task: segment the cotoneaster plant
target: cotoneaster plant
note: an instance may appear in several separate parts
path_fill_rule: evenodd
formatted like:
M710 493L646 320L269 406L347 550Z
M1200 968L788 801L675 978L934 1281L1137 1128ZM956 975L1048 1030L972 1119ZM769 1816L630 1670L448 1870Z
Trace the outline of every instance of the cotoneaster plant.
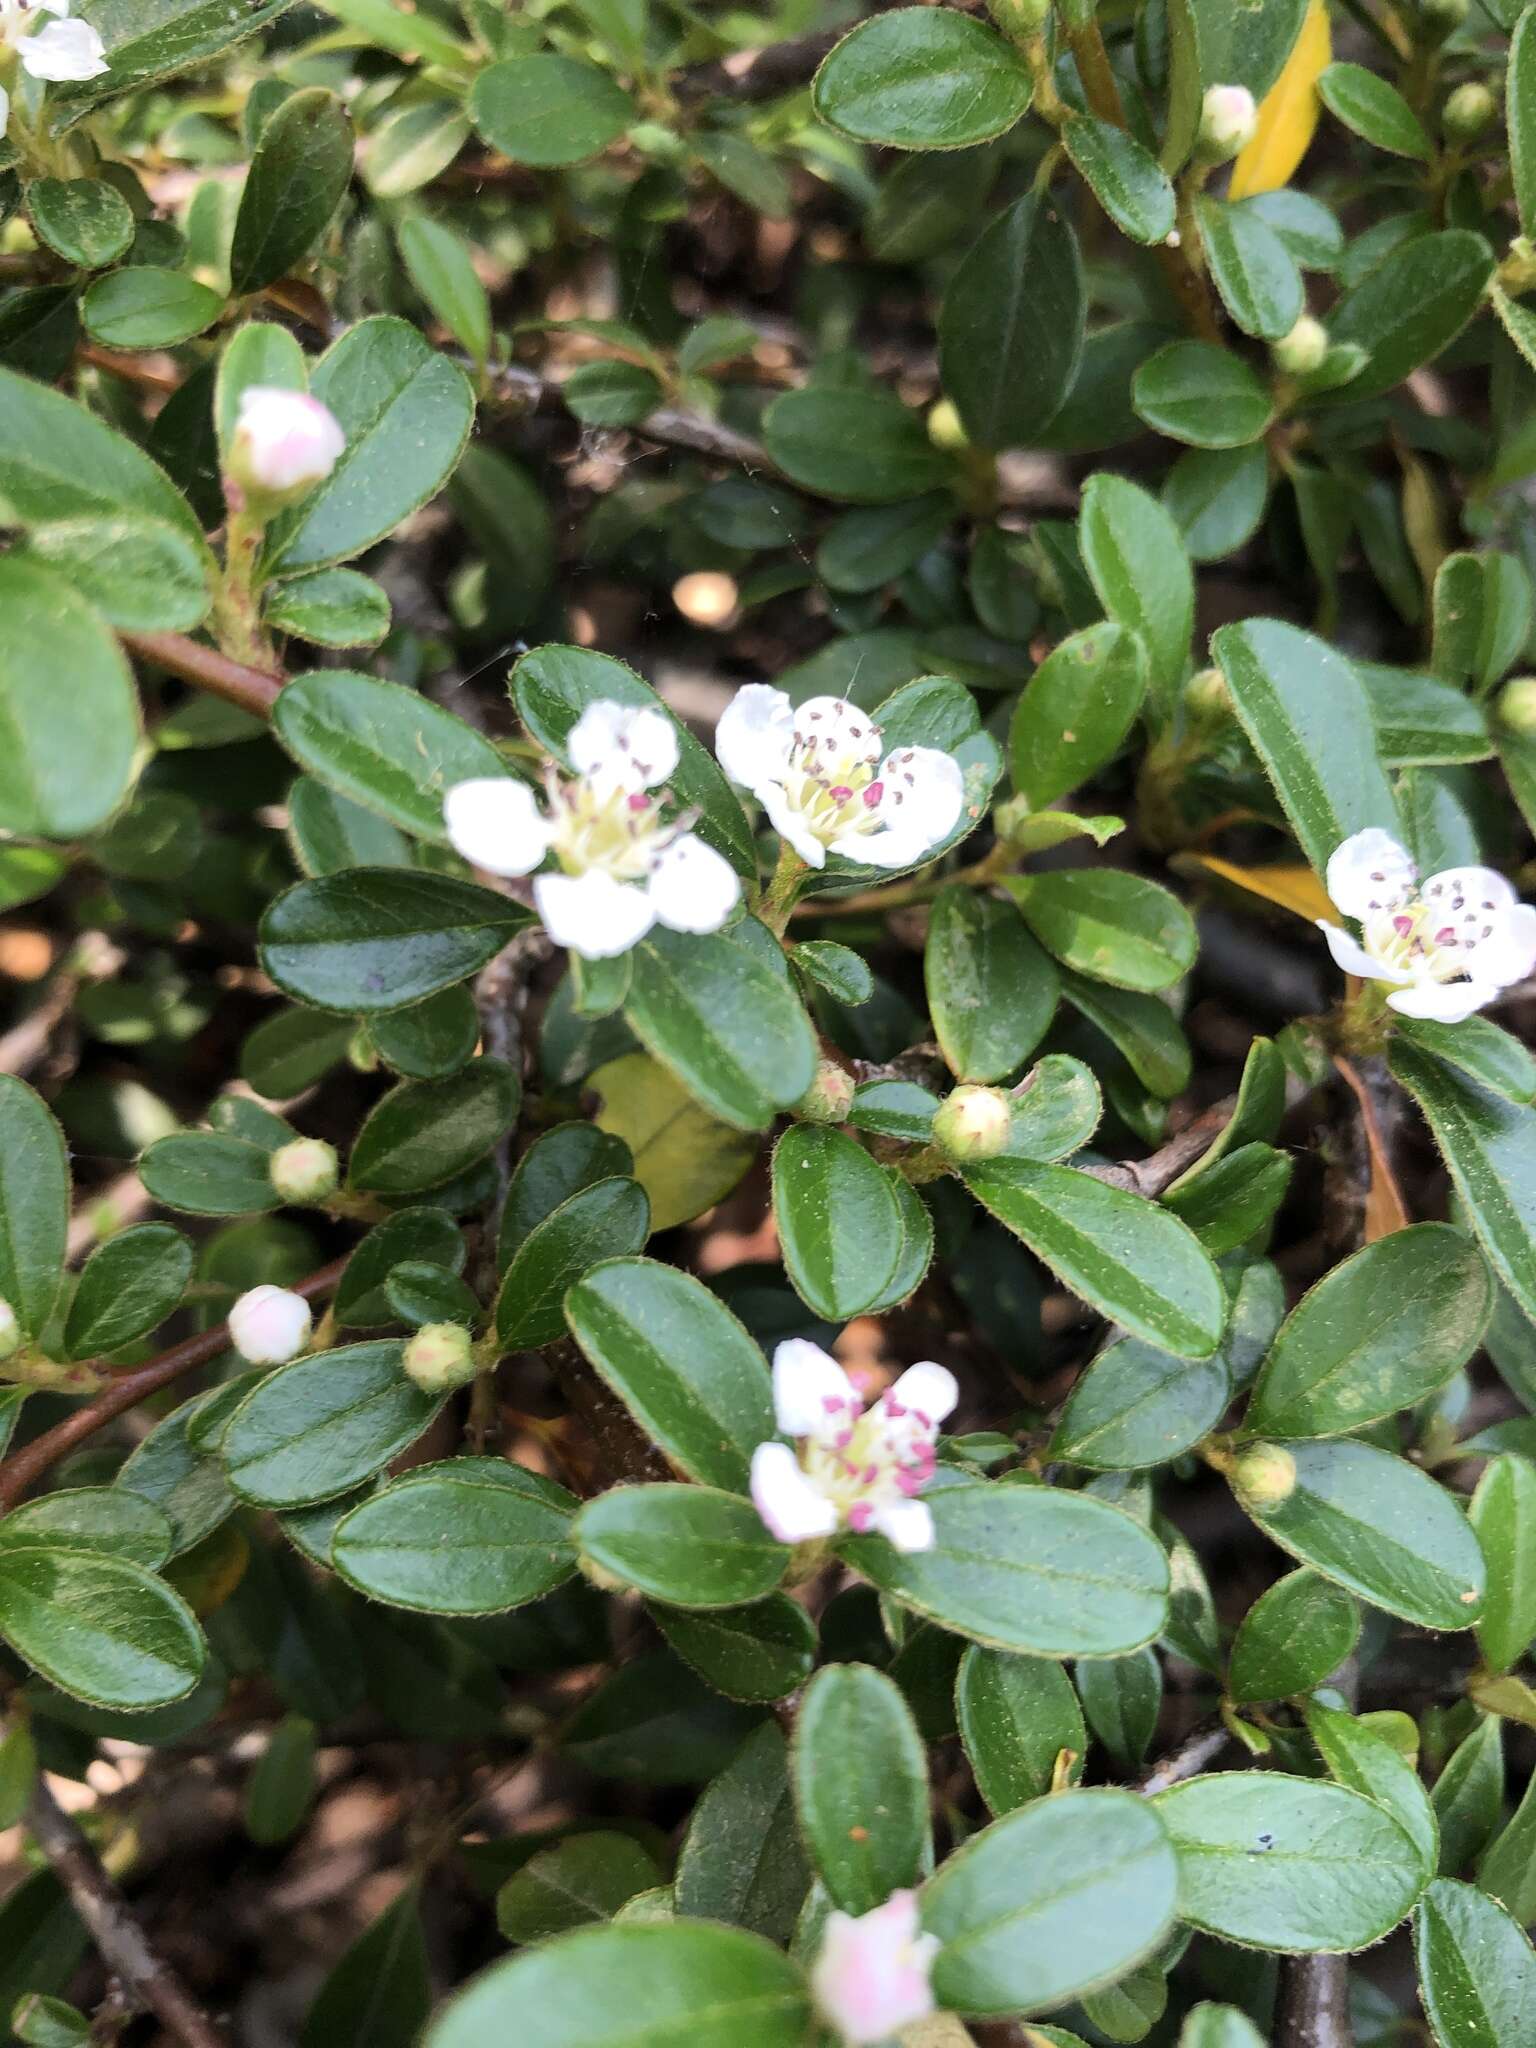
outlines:
M208 2048L1106 2048L1532 2048L1536 2033L1536 511L1536 9L1512 0L997 0L978 6L681 7L651 0L0 3L0 2042Z

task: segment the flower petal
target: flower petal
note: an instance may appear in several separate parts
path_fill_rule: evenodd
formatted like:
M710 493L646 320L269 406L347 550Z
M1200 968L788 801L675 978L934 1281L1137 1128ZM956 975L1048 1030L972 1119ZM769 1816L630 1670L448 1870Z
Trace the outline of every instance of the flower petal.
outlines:
M1494 927L1487 938L1478 936L1458 950L1461 963L1474 980L1502 988L1522 981L1536 968L1536 907L1517 903L1494 911L1483 919Z
M4 139L8 125L10 100L8 92L0 86L0 140Z
M48 82L84 81L108 71L103 40L96 29L82 20L54 19L22 41L19 51L22 67L32 76Z
M1463 982L1441 983L1425 981L1407 989L1395 990L1387 999L1388 1006L1403 1015L1449 1023L1458 1023L1465 1020L1497 997L1500 988L1492 982Z
M554 873L537 875L534 885L535 902L547 933L554 942L589 959L611 958L628 952L653 925L655 912L645 888L619 882L603 871L595 868L578 877Z
M917 841L923 852L945 840L959 821L964 803L964 777L954 756L930 747L911 747L892 752L882 764L880 775L882 790L877 816L891 831Z
M827 848L809 829L799 811L791 806L782 784L770 781L755 786L752 793L763 807L776 831L809 866L819 869L825 865Z
M588 705L568 735L567 748L574 770L589 779L600 795L620 790L634 792L664 783L677 767L679 748L676 728L663 711L649 706L629 706L601 699Z
M672 930L697 933L715 932L726 922L741 896L740 882L729 862L695 834L684 834L664 850L655 862L647 887L655 918Z
M811 1971L811 1989L816 2006L847 2048L873 2048L917 2024L936 2009L929 1976L939 1945L935 1937L920 1933L916 1894L903 1890L893 1893L883 1905L857 1918L835 1909L828 1915L821 1947Z
M1324 883L1331 900L1344 915L1362 918L1374 907L1379 908L1407 892L1417 879L1417 867L1407 850L1389 833L1374 826L1351 836L1338 846L1328 861Z
M936 1428L953 1410L959 1398L958 1384L949 1369L931 1361L922 1361L910 1367L900 1375L885 1397L887 1404L894 1404L917 1415Z
M755 792L759 784L778 780L787 765L794 729L794 713L788 694L766 685L751 684L741 687L723 713L715 730L716 757L729 780Z
M776 1345L771 1366L776 1426L786 1435L797 1437L834 1434L859 1414L863 1405L839 1363L816 1344L804 1339L788 1339Z
M919 1499L900 1499L883 1503L875 1508L871 1521L875 1532L885 1536L895 1549L905 1554L933 1549L935 1541L935 1529L931 1512L926 1502Z
M1370 953L1345 929L1317 919L1317 926L1324 934L1334 962L1344 972L1361 978L1400 983L1411 982L1411 976L1386 967Z
M537 867L548 851L553 829L541 813L534 793L524 784L510 777L485 777L459 783L450 788L444 800L444 820L451 844L466 860L488 872L505 876L523 876Z
M790 1544L814 1540L836 1533L837 1515L833 1504L815 1488L802 1470L792 1450L785 1444L770 1440L755 1447L750 1468L750 1495L765 1525L778 1541Z

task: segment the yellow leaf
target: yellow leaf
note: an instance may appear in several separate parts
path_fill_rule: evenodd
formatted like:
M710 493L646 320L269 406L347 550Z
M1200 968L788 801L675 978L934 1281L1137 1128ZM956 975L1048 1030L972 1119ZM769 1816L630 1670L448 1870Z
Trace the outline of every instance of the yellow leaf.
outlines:
M755 1156L755 1140L713 1118L687 1093L667 1069L647 1054L636 1052L607 1063L590 1077L590 1086L602 1097L602 1108L595 1120L599 1128L626 1141L634 1157L634 1174L650 1200L653 1231L692 1219L722 1199L740 1180Z
M1294 48L1278 78L1259 108L1256 134L1235 160L1228 196L1235 200L1285 186L1293 175L1312 140L1319 116L1318 79L1331 60L1331 36L1326 0L1313 0Z
M1336 920L1338 915L1313 871L1302 864L1279 864L1247 868L1209 855L1182 852L1171 863L1177 871L1218 881L1251 896L1256 896L1312 923L1319 919Z

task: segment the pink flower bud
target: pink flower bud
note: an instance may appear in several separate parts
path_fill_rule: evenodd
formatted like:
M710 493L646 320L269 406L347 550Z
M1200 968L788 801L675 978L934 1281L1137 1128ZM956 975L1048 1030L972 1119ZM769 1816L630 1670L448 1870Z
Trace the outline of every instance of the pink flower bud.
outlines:
M10 1303L0 1297L0 1360L9 1357L20 1347L20 1333L18 1319Z
M402 1360L405 1372L418 1388L431 1395L444 1394L474 1379L478 1370L469 1330L453 1322L421 1326L407 1343Z
M856 1918L835 1910L829 1915L822 1946L810 1978L817 2010L849 2048L871 2048L930 2015L936 2009L930 1983L931 1964L940 1944L934 1936L920 1933L916 1895L908 1889L895 1892L882 1906Z
M269 497L290 497L307 490L331 474L346 445L342 429L324 404L307 394L274 387L250 386L241 393L237 426L229 466L234 481L245 491Z
M339 1175L337 1154L334 1147L324 1141L312 1139L298 1139L280 1147L270 1156L270 1172L275 1191L286 1203L309 1204L324 1201L337 1187Z
M934 1115L933 1139L945 1156L962 1163L996 1156L1007 1147L1011 1126L1011 1108L1007 1097L1001 1091L969 1083L954 1090Z
M305 1346L312 1326L311 1308L301 1295L272 1284L263 1284L241 1295L228 1315L231 1339L240 1356L252 1365L279 1365L296 1357Z
M1257 125L1257 107L1252 93L1244 86L1218 84L1210 87L1204 95L1198 141L1198 152L1207 163L1220 164L1237 155L1253 138Z

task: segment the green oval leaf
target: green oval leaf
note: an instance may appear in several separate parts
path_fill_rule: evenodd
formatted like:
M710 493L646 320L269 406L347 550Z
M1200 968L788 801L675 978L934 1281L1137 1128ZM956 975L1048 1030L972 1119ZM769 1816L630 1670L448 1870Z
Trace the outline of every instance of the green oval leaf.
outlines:
M572 1575L576 1562L570 1527L576 1502L561 1489L503 1461L476 1458L452 1461L413 1472L367 1498L340 1519L332 1538L329 1555L338 1573L364 1595L389 1605L438 1614L466 1615L504 1612L540 1597Z
M1516 2043L1532 2037L1536 2029L1536 1954L1525 1931L1501 1904L1474 1885L1439 1877L1429 1886L1414 1915L1414 1945L1424 2006L1440 2048L1487 2048L1487 2044Z
M239 296L257 292L284 276L302 262L328 226L352 176L354 147L351 123L339 99L319 87L307 87L288 95L264 121L241 194L230 252L231 289Z
M374 1106L355 1139L347 1176L352 1187L390 1196L413 1194L446 1182L482 1158L515 1124L522 1094L519 1075L502 1061L479 1057L445 1079L401 1082Z
M24 1334L40 1335L52 1314L65 1271L71 1178L64 1139L57 1123L38 1095L16 1075L0 1075L0 1298L9 1304Z
M1350 1653L1360 1633L1361 1615L1350 1594L1305 1566L1286 1575L1265 1591L1242 1619L1231 1649L1228 1694L1237 1703L1284 1699L1319 1686Z
M1175 193L1171 182L1150 152L1118 125L1088 115L1070 115L1062 125L1061 135L1069 156L1115 225L1132 240L1150 246L1164 243L1175 225Z
M1021 57L988 26L949 10L908 7L867 20L837 44L818 71L813 86L813 104L821 118L859 140L904 149L956 149L983 142L1011 127L1026 111L1033 93L1030 75Z
M575 164L593 156L615 141L635 119L635 109L627 94L607 74L594 65L566 56L540 52L494 63L478 74L468 101L468 112L477 131L492 147L513 161L547 168Z
M1000 1816L1051 1792L1062 1752L1071 1751L1075 1760L1067 1768L1069 1783L1081 1777L1088 1736L1077 1696L1062 1666L1049 1659L1004 1652L973 1644L966 1650L957 1676L955 1701L960 1736L982 1797L994 1816Z
M425 1431L442 1405L442 1399L423 1393L403 1373L399 1341L372 1341L307 1357L271 1373L254 1388L231 1418L220 1447L229 1482L243 1499L270 1508L302 1507L344 1493L381 1469Z
M98 1706L134 1712L165 1705L186 1695L196 1686L207 1652L194 1616L176 1593L140 1565L41 1538L0 1547L0 1631L17 1653L61 1691Z
M586 1505L577 1518L572 1535L585 1561L603 1573L673 1606L688 1609L730 1608L761 1599L777 1588L789 1561L788 1549L770 1536L753 1504L738 1494L696 1485L656 1484L613 1487Z
M1049 956L1035 942L1013 905L960 885L942 890L933 906L924 955L924 975L935 1032L952 1071L961 1081L986 1082L1003 1080L1017 1072L1049 1029L1059 994L1059 980Z
M1133 403L1138 414L1151 428L1204 451L1234 449L1260 440L1274 417L1272 398L1254 370L1231 351L1202 341L1182 340L1169 343L1139 365L1132 381Z
M1357 64L1336 61L1325 68L1317 82L1318 95L1337 119L1367 142L1386 152L1428 162L1433 154L1433 146L1417 116L1402 95L1389 81Z
M827 1666L811 1681L797 1713L790 1771L800 1828L820 1879L835 1905L854 1916L874 1910L895 1891L918 1883L929 1848L929 1786L926 1750L900 1689L888 1676L866 1664L850 1663Z
M838 1323L863 1312L881 1299L893 1277L905 1240L903 1217L889 1172L877 1163L857 1140L827 1125L803 1123L790 1126L774 1151L772 1169L774 1212L788 1275L806 1305L826 1320Z
M1190 969L1199 947L1193 919L1176 897L1156 883L1121 870L1086 867L1004 878L1004 884L1042 945L1071 970L1123 988L1149 994L1170 986Z
M543 1218L518 1245L508 1265L495 1309L498 1340L508 1349L530 1349L553 1343L567 1334L563 1305L567 1291L600 1261L641 1251L650 1232L650 1206L643 1188L630 1177L605 1178L577 1191Z
M114 1351L153 1330L179 1305L193 1270L193 1250L181 1233L166 1224L136 1225L107 1240L91 1254L80 1276L65 1320L64 1354L73 1359Z
M1386 393L1445 349L1478 310L1493 269L1492 251L1481 236L1461 228L1415 236L1399 245L1346 294L1333 311L1329 325L1333 343L1363 346L1369 354L1364 368L1344 387L1343 396L1351 403Z

